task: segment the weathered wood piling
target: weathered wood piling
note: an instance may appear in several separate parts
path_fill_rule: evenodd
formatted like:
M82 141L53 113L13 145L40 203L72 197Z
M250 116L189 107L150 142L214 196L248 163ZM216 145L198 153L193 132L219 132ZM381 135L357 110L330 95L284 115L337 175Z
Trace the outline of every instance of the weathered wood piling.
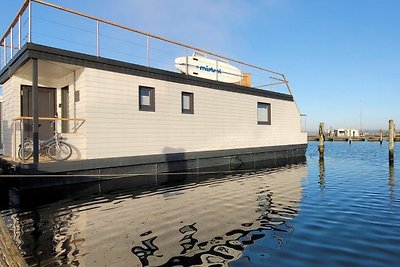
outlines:
M394 141L400 141L399 138L396 139L395 125L393 120L389 120L388 142L389 156L389 163L393 165L394 159ZM324 143L325 139L324 130L324 124L322 121L319 126L318 136L308 136L308 141L319 141L318 149L319 153L320 160L324 160ZM383 143L384 135L382 130L380 128L379 137L375 136L369 137L356 137L355 140L360 141L379 141L381 145ZM328 137L328 141L347 141L351 144L354 137L350 136L348 137L337 137L335 140L335 137Z
M319 148L318 146L320 160L323 160L324 156L324 124L322 121L319 126Z
M319 181L320 187L322 190L325 186L325 168L324 159L320 157L319 162L319 176L320 180Z
M0 266L5 267L26 267L27 265L21 254L19 250L15 244L4 222L2 217L0 215Z
M389 120L389 136L388 140L389 156L389 162L392 163L394 162L394 147L395 129L395 125L393 120Z

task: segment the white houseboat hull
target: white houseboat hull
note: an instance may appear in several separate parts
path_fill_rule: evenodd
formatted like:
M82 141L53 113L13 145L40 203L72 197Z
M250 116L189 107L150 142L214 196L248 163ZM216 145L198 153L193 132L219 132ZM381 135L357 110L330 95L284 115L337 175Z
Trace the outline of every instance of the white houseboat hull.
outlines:
M306 145L306 133L301 131L300 116L292 96L268 91L193 77L186 75L78 53L34 44L26 44L9 66L0 72L0 81L3 85L3 98L2 111L4 154L17 160L16 154L21 138L19 126L14 120L21 115L21 88L32 83L32 55L38 58L39 66L38 77L39 87L54 91L56 112L62 115L62 99L63 90L68 90L68 109L70 118L84 118L85 122L77 127L76 123L70 122L68 127L70 131L62 134L73 147L73 153L71 160L63 162L39 162L36 172L42 173L75 173L98 174L148 172L163 172L223 165L239 166L246 162L255 167L276 166L279 162L288 163L304 157ZM154 111L139 110L139 91L141 87L152 88L154 92ZM257 111L258 103L268 103L270 107L270 124L258 124ZM182 96L184 92L193 95L193 112L189 114L182 112ZM22 172L32 173L30 162L18 165ZM257 166L255 161L263 161Z

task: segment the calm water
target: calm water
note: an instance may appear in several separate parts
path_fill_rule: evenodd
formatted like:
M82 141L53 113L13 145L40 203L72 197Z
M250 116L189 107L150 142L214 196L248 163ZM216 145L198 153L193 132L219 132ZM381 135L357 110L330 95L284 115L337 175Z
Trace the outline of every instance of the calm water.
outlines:
M397 266L400 261L400 214L399 171L400 156L396 158L394 166L389 168L387 146L369 142L357 143L326 143L326 156L324 162L320 162L316 152L317 143L309 143L307 154L307 164L294 165L268 171L254 171L231 174L212 174L205 177L190 174L184 182L144 189L136 188L128 180L123 180L62 189L23 192L13 189L2 189L0 201L1 212L30 266L266 266ZM397 155L400 155L400 144L396 144Z

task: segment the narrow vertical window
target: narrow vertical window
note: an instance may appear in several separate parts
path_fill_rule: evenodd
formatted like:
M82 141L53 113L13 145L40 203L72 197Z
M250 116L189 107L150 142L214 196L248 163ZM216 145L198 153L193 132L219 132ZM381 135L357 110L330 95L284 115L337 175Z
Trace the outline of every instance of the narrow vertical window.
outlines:
M182 103L181 105L182 113L187 114L194 114L194 97L193 93L186 92L182 92L181 103Z
M270 125L271 123L271 105L268 103L257 102L257 120L259 125Z
M155 111L155 92L154 88L150 87L139 86L139 110L144 111Z
M68 86L61 88L61 118L69 118L69 90ZM64 133L68 133L69 131L69 121L65 120L62 120L61 125L61 132Z

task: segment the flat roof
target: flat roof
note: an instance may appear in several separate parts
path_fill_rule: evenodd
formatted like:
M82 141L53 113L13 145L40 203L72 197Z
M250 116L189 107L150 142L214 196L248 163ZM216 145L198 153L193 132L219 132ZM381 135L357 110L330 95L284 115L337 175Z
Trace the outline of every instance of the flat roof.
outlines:
M149 78L171 82L190 85L231 92L265 97L288 101L294 101L292 95L248 87L211 80L174 72L140 65L76 52L37 44L31 43L26 43L14 57L9 61L7 65L0 70L0 84L4 84L9 78L13 76L15 72L30 60L34 58L41 60L49 61L108 71L136 76Z

